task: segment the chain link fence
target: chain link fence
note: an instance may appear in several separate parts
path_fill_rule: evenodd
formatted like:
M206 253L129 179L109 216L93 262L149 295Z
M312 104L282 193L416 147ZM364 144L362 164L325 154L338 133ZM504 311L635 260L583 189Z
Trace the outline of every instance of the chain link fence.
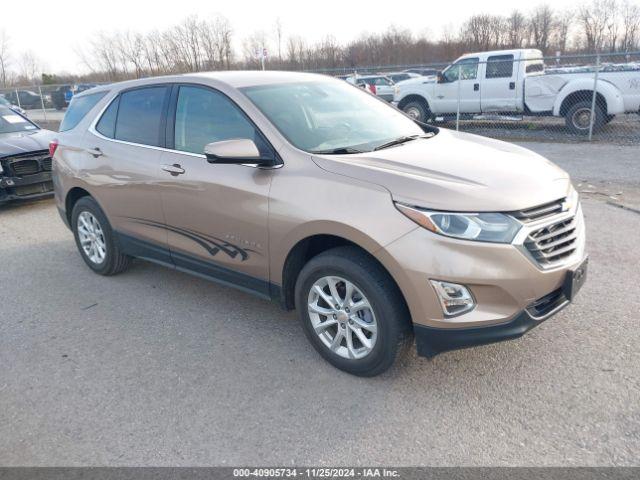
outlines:
M341 77L361 85L391 101L399 108L415 118L449 128L501 139L565 142L581 142L588 141L621 144L640 144L640 52L631 53L542 57L538 50L526 50L522 58L515 58L512 51L494 52L476 56L469 55L451 64L393 65L317 70L313 72ZM0 102L12 105L44 128L56 130L73 95L97 85L88 83L55 85L36 85L0 89Z
M80 83L76 84L38 85L19 86L8 88L0 88L0 103L10 107L25 115L43 128L57 130L71 99L73 95L98 85L95 83Z

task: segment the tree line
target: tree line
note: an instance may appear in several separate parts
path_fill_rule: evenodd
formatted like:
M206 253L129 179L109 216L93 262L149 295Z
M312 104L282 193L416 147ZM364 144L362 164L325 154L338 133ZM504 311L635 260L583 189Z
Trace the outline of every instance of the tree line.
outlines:
M47 83L74 81L114 81L155 75L212 70L261 68L261 53L267 51L266 68L271 69L312 70L348 69L357 67L391 65L425 65L449 61L466 52L507 48L539 48L545 55L604 52L631 52L640 50L640 5L635 0L592 0L567 10L559 11L546 4L539 5L526 12L516 9L505 15L475 14L466 19L459 28L447 25L439 35L418 34L392 25L385 32L364 34L342 45L330 34L318 42L310 43L302 36L288 33L279 18L270 30L256 31L239 40L229 20L222 15L205 18L190 16L166 30L146 33L128 31L100 32L90 39L85 48L76 52L89 73L81 76L68 74L44 75L42 65L32 51L13 56L7 34L0 30L0 81L1 85L41 83L44 78Z

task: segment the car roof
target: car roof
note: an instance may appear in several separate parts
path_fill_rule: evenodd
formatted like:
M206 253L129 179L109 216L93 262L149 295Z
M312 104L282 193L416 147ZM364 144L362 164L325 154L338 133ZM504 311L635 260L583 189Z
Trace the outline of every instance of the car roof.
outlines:
M119 90L157 83L186 82L199 80L206 81L213 80L234 88L285 83L319 81L341 81L332 77L325 75L309 73L281 71L224 71L191 73L178 75L151 77L142 79L126 81L108 85L102 85L82 92L77 95L79 97L107 90L111 90L115 87Z

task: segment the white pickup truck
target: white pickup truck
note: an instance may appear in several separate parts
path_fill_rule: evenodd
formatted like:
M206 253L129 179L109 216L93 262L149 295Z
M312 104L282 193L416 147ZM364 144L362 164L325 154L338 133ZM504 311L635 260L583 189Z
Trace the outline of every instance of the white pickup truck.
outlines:
M588 133L591 121L591 110L594 87L594 73L568 69L562 73L545 72L542 51L534 49L518 49L465 54L447 67L435 78L418 78L405 81L397 85L394 96L394 104L409 115L421 121L429 121L436 118L456 115L458 111L466 117L484 114L552 116L565 117L568 130L577 134ZM595 131L611 120L618 113L640 113L640 69L631 67L627 68L614 68L601 67L598 76L595 112L593 127Z

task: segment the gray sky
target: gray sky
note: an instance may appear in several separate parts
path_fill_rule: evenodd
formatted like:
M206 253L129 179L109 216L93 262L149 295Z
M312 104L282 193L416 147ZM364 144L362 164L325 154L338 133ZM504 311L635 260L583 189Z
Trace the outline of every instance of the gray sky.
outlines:
M236 46L238 51L243 37L258 29L273 35L276 18L281 18L284 35L301 35L311 43L330 33L342 43L363 33L384 30L390 24L410 29L416 33L427 32L438 37L443 29L452 26L457 30L463 20L474 13L508 13L515 7L526 10L544 1L519 2L508 0L457 1L409 0L396 1L366 0L301 0L297 1L275 0L248 1L242 0L221 1L185 0L164 1L106 0L99 2L88 0L66 0L60 3L49 0L32 0L26 3L13 0L2 1L0 17L0 30L4 29L10 36L14 65L22 51L32 50L50 72L81 72L86 70L75 52L97 31L129 30L146 32L155 29L163 29L192 14L206 16L221 13L229 19L233 27ZM548 3L558 10L579 4L586 0L554 0Z

